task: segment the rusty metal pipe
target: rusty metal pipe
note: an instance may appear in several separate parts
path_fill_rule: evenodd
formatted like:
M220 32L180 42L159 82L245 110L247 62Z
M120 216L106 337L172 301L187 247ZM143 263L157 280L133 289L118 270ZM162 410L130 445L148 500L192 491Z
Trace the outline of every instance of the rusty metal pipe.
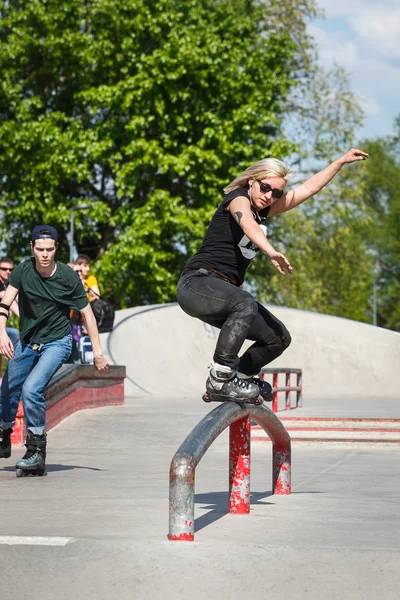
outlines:
M169 539L189 541L194 539L194 505L195 471L197 465L209 447L223 430L239 418L247 417L249 411L238 404L233 402L227 402L218 406L204 417L188 436L179 448L172 460L170 468L169 519Z
M273 493L279 495L291 494L291 440L289 434L280 420L271 410L262 405L260 406L252 406L250 412L250 417L258 423L264 430L271 440L273 445Z
M262 426L273 443L273 491L277 494L290 494L290 436L276 415L266 406L240 405L234 402L227 402L218 406L203 418L187 437L174 456L171 462L170 471L169 516L169 540L192 541L194 537L194 511L195 469L204 454L219 434L232 424L238 421L246 422L250 417ZM242 471L243 478L248 477L248 495L250 495L250 468L248 474ZM242 435L242 443L238 453L244 453L245 439Z

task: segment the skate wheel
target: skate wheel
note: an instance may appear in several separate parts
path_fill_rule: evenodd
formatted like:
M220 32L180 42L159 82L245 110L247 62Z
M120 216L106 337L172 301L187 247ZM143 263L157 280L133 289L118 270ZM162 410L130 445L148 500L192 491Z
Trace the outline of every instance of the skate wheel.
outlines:
M26 477L43 476L48 475L46 471L41 469L39 470L29 470L18 468L16 470L16 477Z
M263 403L263 399L259 397L259 398L256 399L254 403L256 405L262 405Z
M206 393L204 395L203 393L202 400L205 402L210 403L211 401L211 400L210 396Z

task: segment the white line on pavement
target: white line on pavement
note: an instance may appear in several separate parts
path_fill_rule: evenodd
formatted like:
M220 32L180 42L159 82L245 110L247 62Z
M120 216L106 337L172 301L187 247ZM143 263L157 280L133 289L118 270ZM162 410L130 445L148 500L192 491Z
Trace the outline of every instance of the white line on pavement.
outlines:
M310 482L310 481L315 479L321 475L334 468L344 462L348 461L355 453L355 451L352 451L343 458L319 472L315 474L296 485L296 486L292 487L292 491L298 488L304 484Z
M7 545L32 545L55 546L64 546L74 539L70 537L49 537L27 536L0 536L0 544Z

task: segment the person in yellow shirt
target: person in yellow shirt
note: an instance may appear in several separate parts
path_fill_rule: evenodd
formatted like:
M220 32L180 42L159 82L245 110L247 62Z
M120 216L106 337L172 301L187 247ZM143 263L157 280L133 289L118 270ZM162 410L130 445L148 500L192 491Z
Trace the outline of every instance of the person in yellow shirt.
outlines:
M80 276L93 312L95 316L99 332L103 333L111 331L113 327L115 316L115 312L111 304L103 298L101 298L99 286L97 279L94 275L89 274L91 260L87 255L79 254L74 265L74 269ZM83 324L81 332L86 333L85 329Z
M85 288L89 301L100 297L100 293L99 286L97 279L93 274L89 274L91 261L89 257L84 254L79 254L75 262L75 266L74 269L80 276Z

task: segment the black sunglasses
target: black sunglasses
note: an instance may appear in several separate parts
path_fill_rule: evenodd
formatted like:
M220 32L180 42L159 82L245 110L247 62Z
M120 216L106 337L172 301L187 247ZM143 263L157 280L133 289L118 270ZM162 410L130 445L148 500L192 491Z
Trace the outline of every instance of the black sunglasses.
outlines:
M268 183L263 182L259 180L256 180L259 185L261 192L266 193L271 191L274 198L281 198L284 192L283 190L276 189L271 187Z
M13 270L13 268L1 267L0 266L0 270L12 272Z

